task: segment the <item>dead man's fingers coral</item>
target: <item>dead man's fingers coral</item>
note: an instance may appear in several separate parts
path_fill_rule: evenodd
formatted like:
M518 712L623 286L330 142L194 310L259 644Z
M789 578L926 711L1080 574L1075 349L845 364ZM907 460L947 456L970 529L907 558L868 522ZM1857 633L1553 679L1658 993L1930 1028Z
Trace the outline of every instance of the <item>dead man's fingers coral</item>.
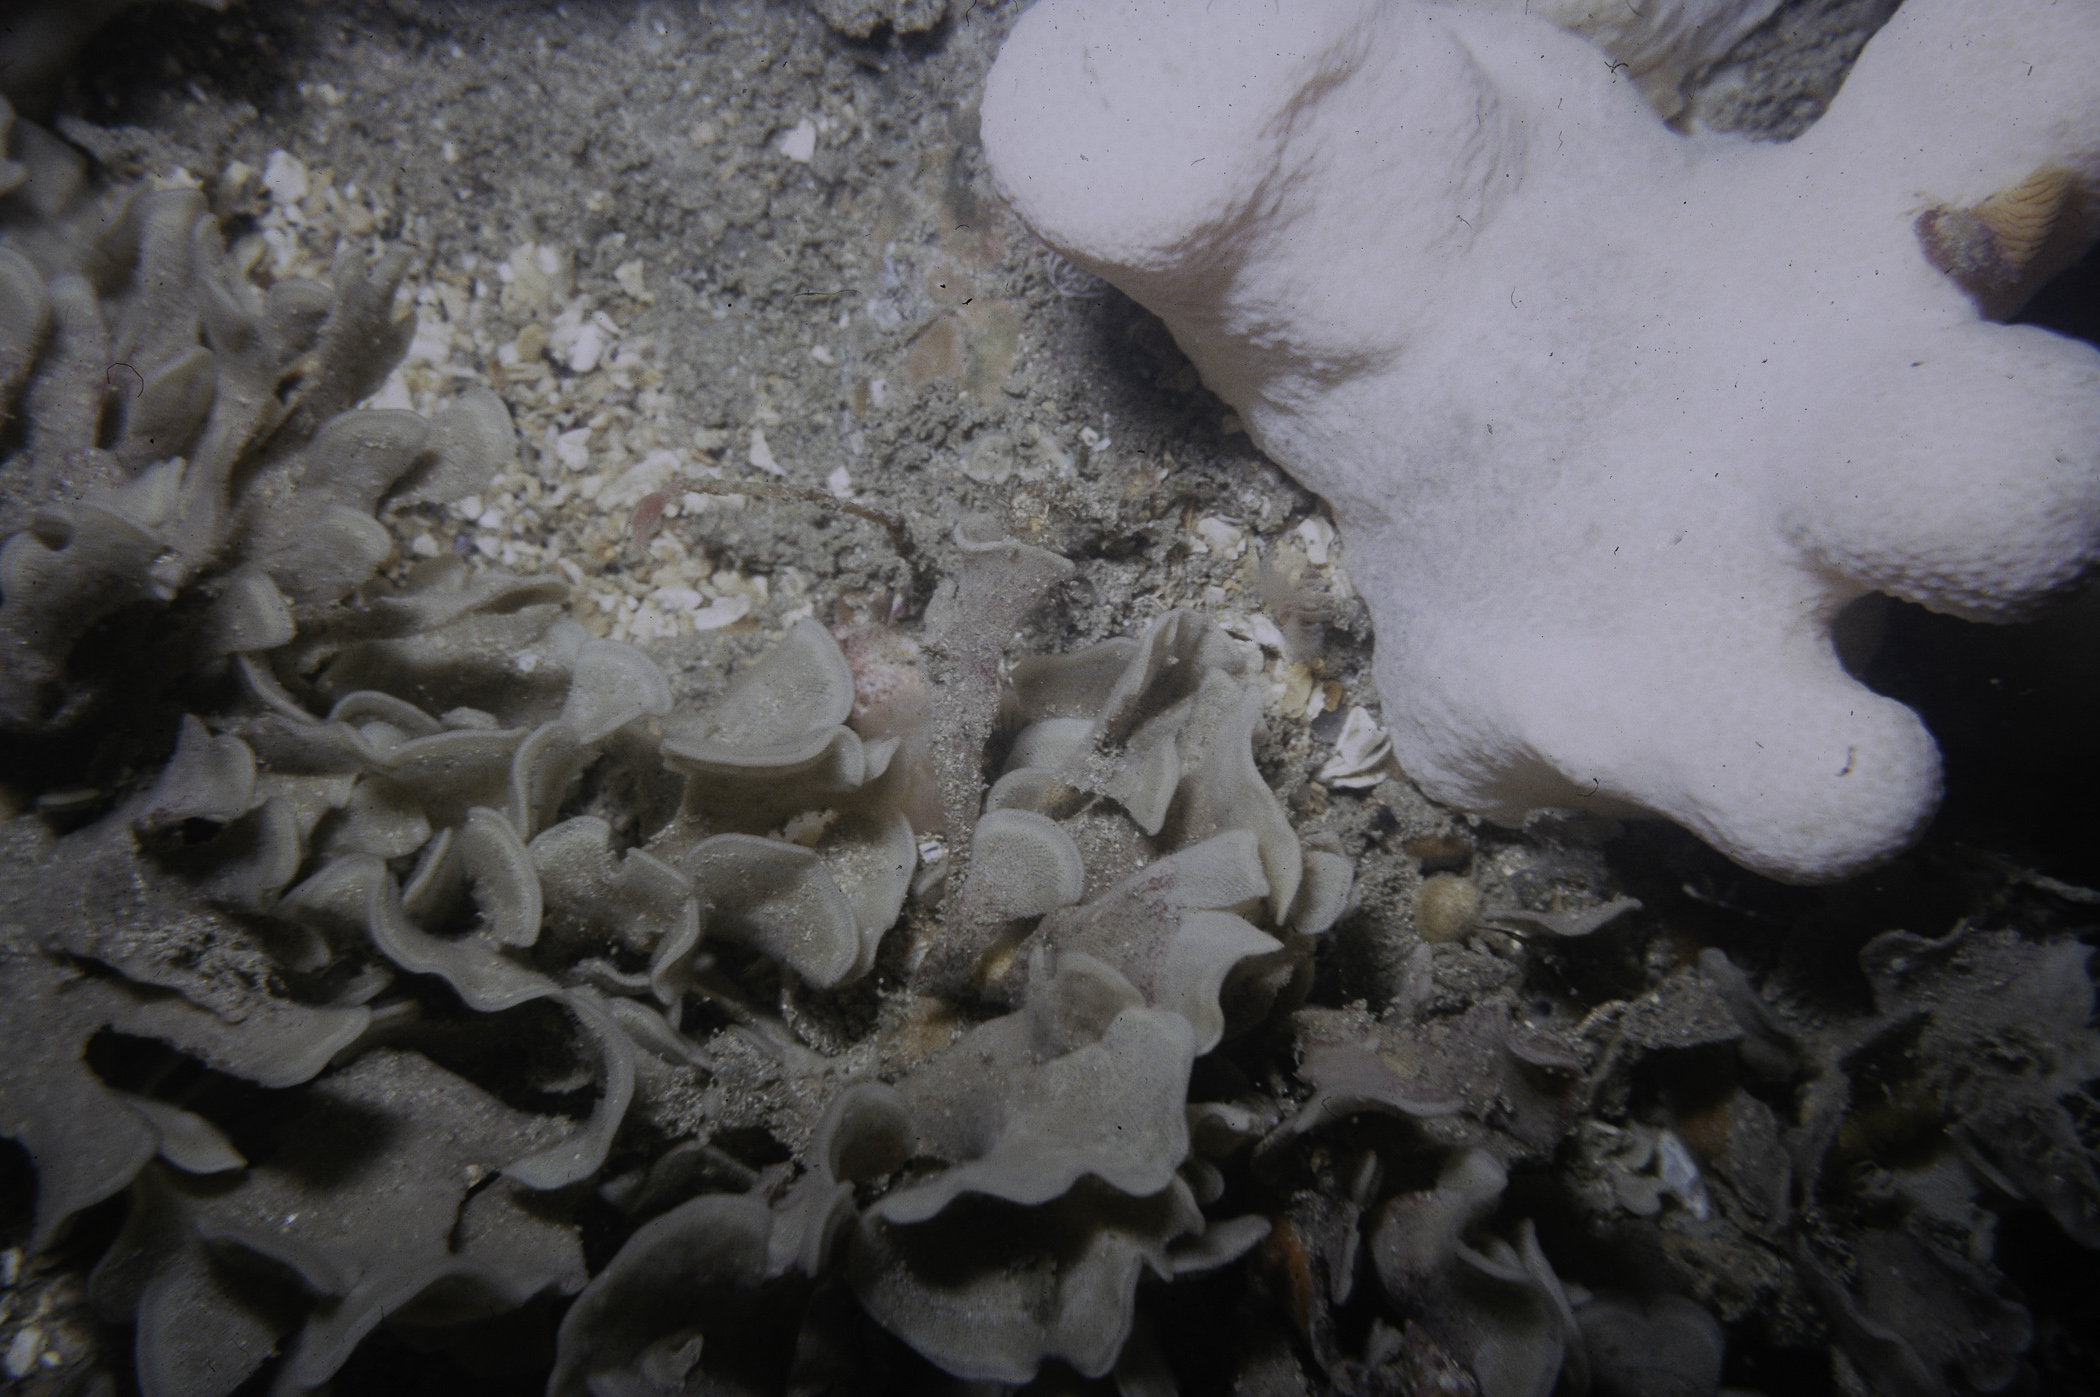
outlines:
M1845 604L1876 590L1971 619L2008 620L2076 583L2100 552L2100 353L2044 331L1998 323L2100 231L2100 6L1914 0L1872 41L1820 124L1788 146L1673 131L1627 69L1681 74L1713 59L1696 45L1661 63L1656 32L1589 29L1610 53L1504 3L1120 4L1046 0L1021 20L987 82L982 129L993 172L1018 211L1057 250L1154 309L1264 450L1332 501L1374 621L1387 722L1404 769L1433 797L1508 821L1546 805L1663 814L1750 868L1793 881L1837 879L1901 850L1925 824L1940 796L1938 750L1916 715L1850 678L1831 645L1831 624ZM1712 22L1738 23L1746 9L1715 1Z

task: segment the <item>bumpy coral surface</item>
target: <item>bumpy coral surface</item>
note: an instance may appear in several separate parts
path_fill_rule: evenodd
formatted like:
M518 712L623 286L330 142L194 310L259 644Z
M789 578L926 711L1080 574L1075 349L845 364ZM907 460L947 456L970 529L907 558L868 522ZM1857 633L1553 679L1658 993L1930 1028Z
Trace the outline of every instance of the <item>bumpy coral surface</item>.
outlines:
M1831 624L1846 603L1876 590L1975 620L2007 620L2074 583L2100 550L2100 359L2089 346L1999 321L2091 241L2100 155L2100 12L2087 5L1914 0L1874 39L1820 124L1786 147L1676 134L1640 98L1621 59L1660 73L1646 33L1592 26L1610 55L1506 4L1112 5L1050 0L1023 17L987 82L982 129L995 175L1017 209L1054 247L1154 310L1267 452L1333 502L1377 626L1379 683L1402 766L1433 797L1508 821L1547 805L1663 813L1751 868L1793 881L1838 879L1905 846L1936 807L1938 753L1916 715L1854 682L1832 648ZM1659 34L1681 30L1686 6L1658 6ZM1729 24L1740 6L1691 7Z

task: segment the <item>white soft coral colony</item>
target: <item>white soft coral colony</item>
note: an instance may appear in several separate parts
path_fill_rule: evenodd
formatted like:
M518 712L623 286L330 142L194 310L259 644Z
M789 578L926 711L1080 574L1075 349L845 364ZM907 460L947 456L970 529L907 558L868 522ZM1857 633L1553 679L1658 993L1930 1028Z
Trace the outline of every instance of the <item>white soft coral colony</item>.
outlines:
M2100 187L2100 0L1911 0L1871 42L1822 121L1790 145L1675 132L1657 116L1623 63L1516 6L1368 0L1044 0L1020 20L987 83L981 124L994 175L1018 211L1052 246L1154 310L1267 453L1332 502L1376 625L1378 678L1401 764L1429 795L1504 820L1550 806L1662 813L1754 870L1802 882L1842 877L1904 847L1939 799L1939 754L1915 714L1852 680L1835 657L1830 625L1848 601L1877 590L1966 618L2005 620L2075 582L2100 553L2100 353L2045 330L1994 323L2091 241ZM1703 3L1721 29L1757 5Z

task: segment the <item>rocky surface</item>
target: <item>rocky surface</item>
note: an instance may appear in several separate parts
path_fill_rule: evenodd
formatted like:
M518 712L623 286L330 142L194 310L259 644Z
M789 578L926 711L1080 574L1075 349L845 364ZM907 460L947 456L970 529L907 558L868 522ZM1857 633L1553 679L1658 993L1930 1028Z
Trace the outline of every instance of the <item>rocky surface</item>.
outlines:
M973 95L1018 7L957 4L925 30L914 6L842 6L844 33L801 5L303 2L143 9L90 44L34 117L91 157L96 179L194 186L232 241L257 234L259 283L321 275L342 246L411 253L397 309L416 318L408 354L373 403L432 412L476 385L499 394L519 428L520 458L468 501L391 506L389 578L436 556L567 582L558 618L651 655L683 708L704 709L802 617L918 635L967 513L1075 564L1008 654L1074 652L1184 606L1210 612L1253 664L1255 766L1303 837L1355 860L1355 896L1312 959L1307 999L1194 1061L1187 1190L1224 1219L1260 1214L1270 1231L1243 1259L1137 1295L1138 1321L1113 1378L1131 1392L1171 1370L1184 1392L1502 1391L1585 1353L1599 1391L1629 1391L1628 1350L1678 1353L1669 1376L1713 1390L1712 1320L1726 1335L1721 1384L1771 1393L1989 1391L2036 1373L2045 1391L2088 1391L2096 1289L2083 1186L2098 1114L2084 1080L2097 867L2077 794L2091 761L2078 621L1975 643L1898 610L1868 672L1950 734L1948 811L1921 848L1881 872L1817 893L1764 884L1667 829L1556 815L1511 832L1451 814L1420 797L1376 746L1368 625L1322 505L1258 456L1149 316L1036 245L989 195L974 140ZM773 1055L727 1034L706 1070L651 1068L603 1178L569 1202L588 1275L697 1201L768 1236L808 1225L822 1097ZM33 1253L34 1174L7 1153L0 1364L31 1392L132 1381L131 1330L85 1280L137 1206L120 1196L80 1213L49 1249ZM910 994L905 955L938 914L914 902L862 988L817 996L761 976L798 1048L895 1080L996 1005L954 1015ZM177 742L172 721L66 748L68 769L13 738L0 754L15 822L0 865L19 922L54 836L152 788ZM939 1375L857 1313L847 1288L791 1273L723 1303L755 1317L749 1370L784 1383L798 1330L814 1348L804 1390L932 1391ZM533 1391L546 1381L561 1301L540 1298L515 1329L382 1324L343 1362L335 1392ZM1718 73L1697 117L1791 134L1835 81L1839 53L1878 7L1794 3ZM131 1037L87 1038L84 1067L119 1092L172 1094L220 1120L266 1184L269 1132L305 1118L192 1060L173 1077ZM523 1108L581 1118L593 1095L565 1051L507 1056L462 1034L425 1040L439 1084L504 1123ZM238 942L223 912L188 909L151 881L134 902L206 951ZM559 814L605 818L622 847L639 841L650 792L597 783ZM341 1097L384 1092L391 1047L319 1081ZM560 1011L517 1010L513 1045L574 1038ZM1621 894L1645 904L1577 936L1564 933ZM649 1335L672 1385L683 1339ZM547 1273L582 1279L553 1246ZM760 1265L723 1242L721 1267Z

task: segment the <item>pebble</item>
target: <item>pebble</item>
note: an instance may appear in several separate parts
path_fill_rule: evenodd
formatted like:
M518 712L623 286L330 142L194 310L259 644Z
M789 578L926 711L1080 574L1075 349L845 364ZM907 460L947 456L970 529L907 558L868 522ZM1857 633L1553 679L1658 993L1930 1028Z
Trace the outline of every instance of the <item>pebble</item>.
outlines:
M590 454L589 445L592 430L588 427L581 427L557 434L555 438L554 454L561 463L571 469L581 469L588 463Z
M1205 545L1204 551L1211 551L1228 558L1239 558L1245 550L1246 532L1218 516L1206 516L1195 521L1192 531Z
M776 147L782 155L799 163L807 163L813 158L817 137L816 127L810 119L804 118L776 140Z
M596 368L606 347L606 336L596 322L581 325L569 350L568 365L572 371L580 374L589 372Z
M35 1326L27 1326L16 1333L0 1363L0 1367L10 1379L21 1379L36 1366L43 1344L43 1331Z
M1304 543L1307 561L1316 567L1327 567L1330 560L1330 549L1335 537L1333 526L1323 518L1314 515L1302 521L1293 531Z
M1385 779L1392 754L1390 735L1381 729L1363 706L1355 706L1350 709L1336 743L1336 755L1316 772L1316 779L1329 786L1344 789L1368 789Z
M1663 1130L1657 1141L1658 1173L1665 1189L1673 1194L1702 1222L1711 1216L1711 1205L1696 1163L1689 1149L1674 1131Z
M280 148L269 152L260 181L278 203L290 205L305 197L308 190L308 179L305 165Z
M1472 928L1481 906L1482 896L1477 886L1466 879L1450 873L1439 873L1426 878L1416 893L1414 908L1415 930L1425 943L1448 943L1456 940Z
M761 427L753 426L747 458L751 465L777 476L785 476L785 471L777 462Z
M703 631L717 629L736 623L748 616L751 608L750 597L738 595L717 597L705 607L690 614L695 631Z

